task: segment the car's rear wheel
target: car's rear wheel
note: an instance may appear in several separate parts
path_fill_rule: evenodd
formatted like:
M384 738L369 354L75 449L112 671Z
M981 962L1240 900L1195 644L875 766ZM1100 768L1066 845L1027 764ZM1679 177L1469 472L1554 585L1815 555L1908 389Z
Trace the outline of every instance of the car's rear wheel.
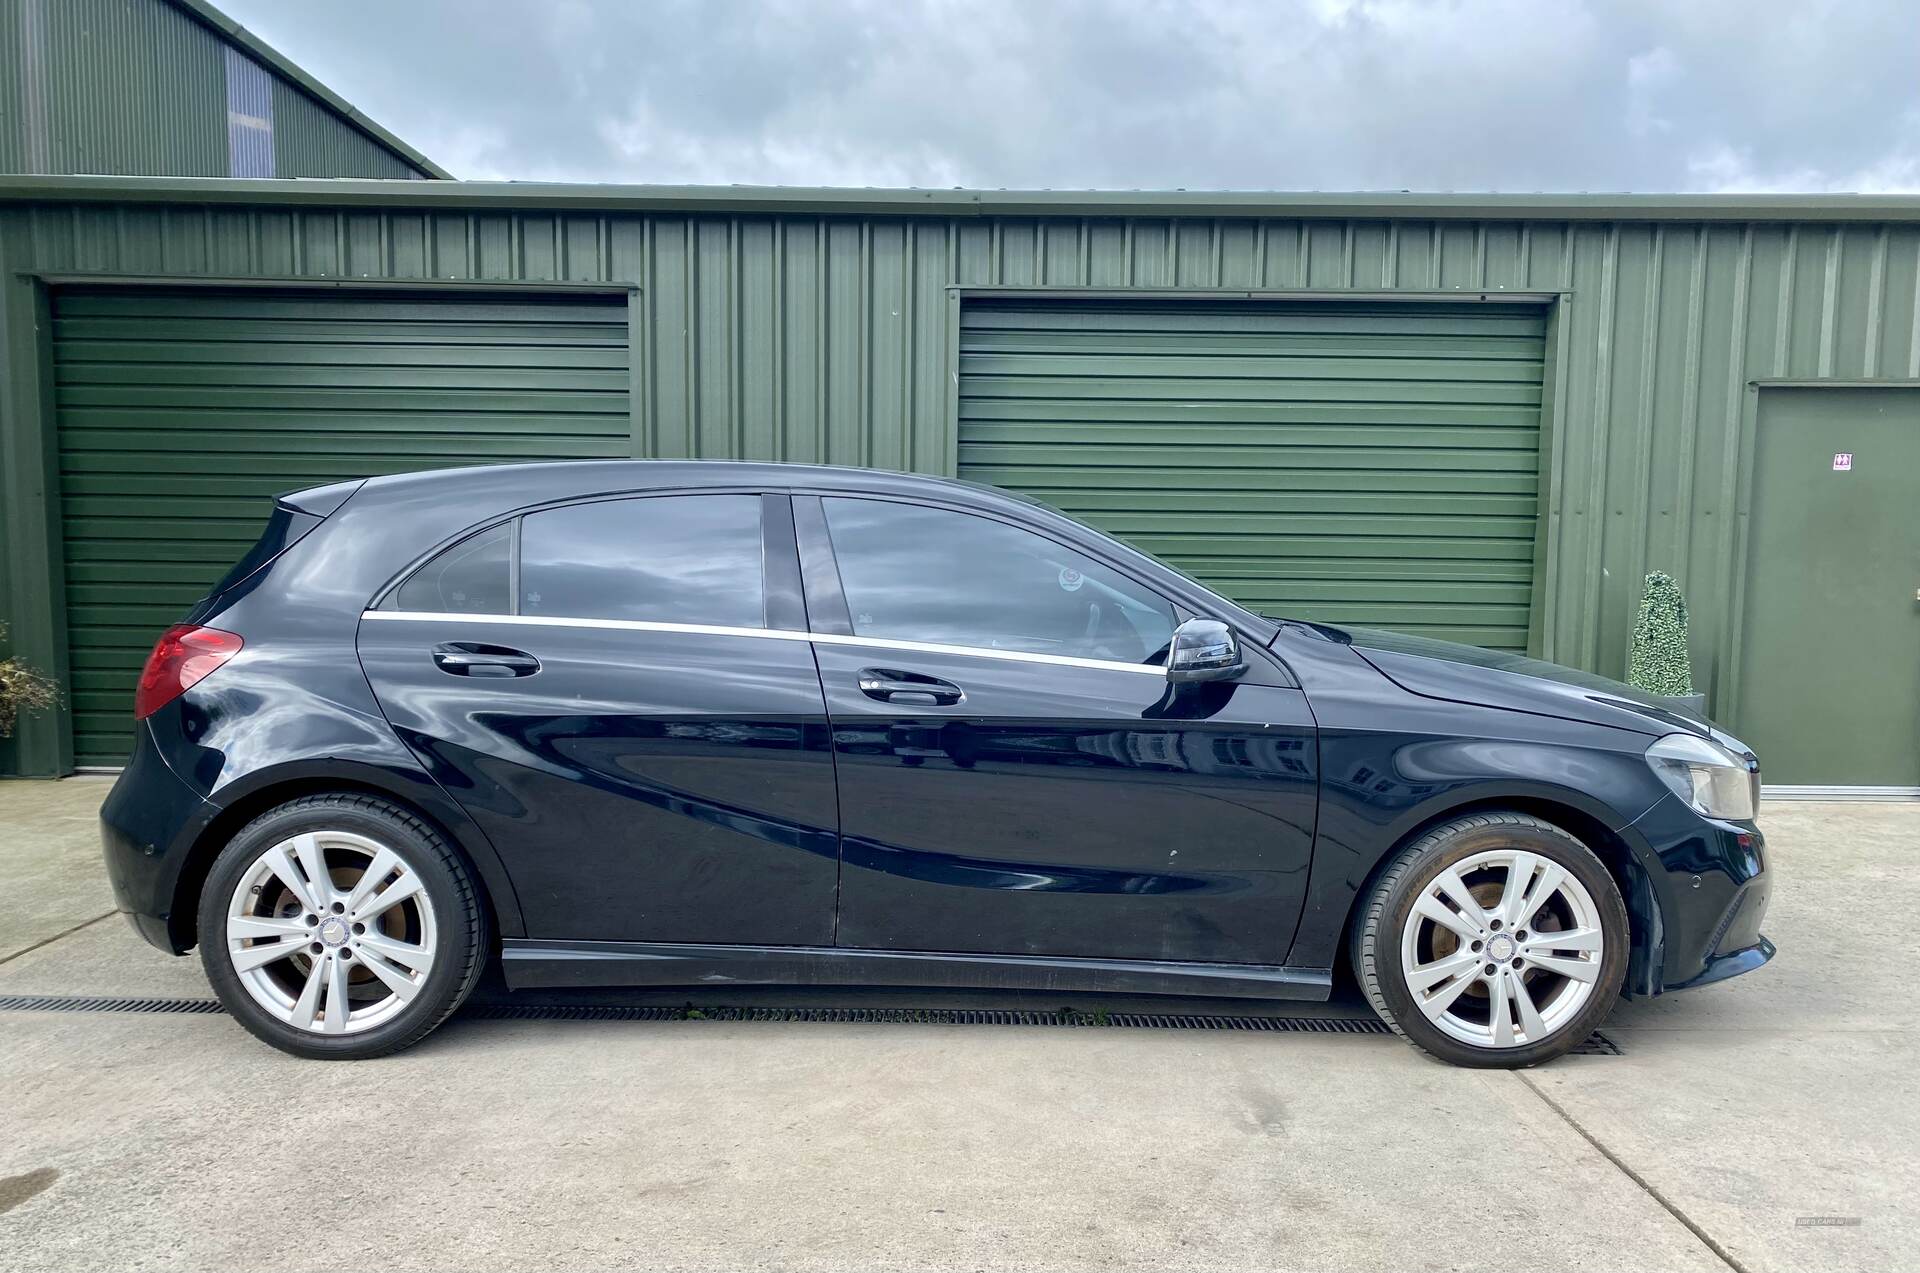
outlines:
M1624 979L1630 930L1623 902L1607 869L1584 843L1548 821L1517 813L1489 813L1462 818L1426 832L1388 864L1365 903L1354 936L1354 965L1368 999L1386 1022L1411 1042L1443 1060L1468 1066L1518 1068L1554 1059L1585 1040L1611 1010Z
M417 1042L455 1010L476 985L486 946L485 916L464 861L432 828L402 808L371 797L344 793L301 797L256 818L235 835L213 864L201 896L199 928L202 957L210 983L229 1012L257 1037L298 1056L327 1059L360 1059L388 1054Z

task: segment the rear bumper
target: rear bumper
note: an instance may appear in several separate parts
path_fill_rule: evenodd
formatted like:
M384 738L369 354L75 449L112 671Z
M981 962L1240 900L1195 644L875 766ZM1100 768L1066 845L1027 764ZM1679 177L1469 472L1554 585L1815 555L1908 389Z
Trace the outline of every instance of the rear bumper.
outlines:
M144 723L139 727L134 752L103 804L100 817L104 863L118 908L127 914L135 930L153 946L174 954L185 952L187 926L171 913L183 863L194 834L217 810L183 782L161 758Z

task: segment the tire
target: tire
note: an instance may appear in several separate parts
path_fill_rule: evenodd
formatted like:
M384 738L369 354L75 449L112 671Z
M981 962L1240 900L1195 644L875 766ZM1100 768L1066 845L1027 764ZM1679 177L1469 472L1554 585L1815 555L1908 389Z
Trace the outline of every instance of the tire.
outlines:
M1352 965L1373 1008L1393 1030L1422 1051L1451 1064L1484 1068L1524 1068L1555 1059L1585 1040L1611 1011L1625 976L1631 930L1623 902L1610 873L1586 845L1557 825L1520 813L1488 813L1461 818L1425 832L1387 863L1362 906L1353 933Z
M282 1051L310 1059L367 1059L397 1052L424 1038L463 1003L479 980L489 942L486 916L472 874L457 851L428 824L398 805L367 795L336 793L297 798L252 820L233 837L214 861L201 894L198 915L202 961L210 984L227 1011L254 1035Z

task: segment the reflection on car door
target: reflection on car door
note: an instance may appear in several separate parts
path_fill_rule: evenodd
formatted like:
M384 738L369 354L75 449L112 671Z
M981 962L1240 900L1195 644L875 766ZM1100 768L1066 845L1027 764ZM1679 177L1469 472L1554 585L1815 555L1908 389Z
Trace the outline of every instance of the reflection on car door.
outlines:
M1160 663L1178 615L1167 602L1122 572L1027 528L979 515L896 500L805 496L796 499L818 660L833 726L844 836L839 944L862 948L1280 964L1303 902L1315 807L1314 737L1305 699L1278 666L1261 661L1242 681L1170 693Z
M831 944L837 871L835 793L820 680L805 641L754 634L801 627L796 578L785 496L700 494L602 500L537 511L455 545L426 565L367 616L360 629L359 654L384 711L399 734L490 837L509 869L531 937L811 945Z

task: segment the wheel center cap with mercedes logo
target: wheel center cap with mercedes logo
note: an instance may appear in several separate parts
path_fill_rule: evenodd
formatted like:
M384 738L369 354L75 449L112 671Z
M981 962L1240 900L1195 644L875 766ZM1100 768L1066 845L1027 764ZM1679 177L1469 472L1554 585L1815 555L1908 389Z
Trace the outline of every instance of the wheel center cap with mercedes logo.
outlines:
M1512 938L1504 934L1494 936L1487 944L1486 949L1487 957L1495 962L1504 963L1511 959L1515 952L1515 943Z
M339 918L329 918L318 926L317 934L322 943L330 947L337 947L346 943L349 933L346 923Z

